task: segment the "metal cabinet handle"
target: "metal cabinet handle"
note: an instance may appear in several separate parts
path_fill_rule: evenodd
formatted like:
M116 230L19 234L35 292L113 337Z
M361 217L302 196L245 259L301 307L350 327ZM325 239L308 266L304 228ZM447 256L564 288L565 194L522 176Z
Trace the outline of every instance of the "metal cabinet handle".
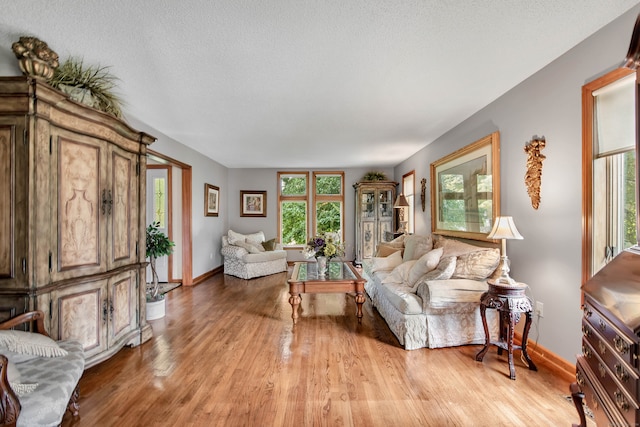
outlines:
M617 363L613 366L615 367L615 372L616 376L619 380L623 382L627 382L629 378L629 375L621 364Z
M598 364L598 369L601 377L604 378L606 377L606 370L605 366L601 363Z
M102 195L102 201L101 210L103 215L106 215L104 214L110 215L112 210L113 199L112 198L112 194L111 190L103 190Z
M614 341L614 345L616 350L618 353L623 354L627 353L629 350L629 344L623 339L620 336L616 335L616 336L613 341Z
M599 321L599 329L604 332L605 330L606 332L606 324L601 318Z
M103 303L103 314L102 319L104 324L105 323L106 325L108 313L107 304L107 300L104 300Z
M589 318L593 315L592 310L586 305L584 305L583 308L584 317Z
M585 381L583 376L581 372L577 371L579 372L576 372L576 380L578 384L582 387L585 385Z
M592 336L591 335L591 332L589 328L585 325L584 326L583 324L582 329L583 336L588 337Z
M615 402L619 409L623 411L628 411L630 407L628 402L621 391L617 389L615 393L614 391Z
M590 358L592 357L592 352L590 348L585 345L583 345L582 348L582 353L583 353L585 357Z
M107 214L109 215L111 214L113 201L112 198L112 194L111 190L108 190L107 193Z
M598 348L600 352L601 355L604 355L606 351L606 344L602 341L598 341Z

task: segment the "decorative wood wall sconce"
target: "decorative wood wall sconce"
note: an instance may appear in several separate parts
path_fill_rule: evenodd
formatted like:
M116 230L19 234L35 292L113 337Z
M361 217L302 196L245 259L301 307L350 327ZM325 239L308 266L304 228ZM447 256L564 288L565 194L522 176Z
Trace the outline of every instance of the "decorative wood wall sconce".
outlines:
M525 182L527 189L533 208L537 210L541 201L540 193L542 169L542 161L547 158L540 151L545 147L546 143L544 136L539 137L534 135L531 141L525 145L524 150L528 156L526 165L527 169L525 176Z
M426 178L423 178L421 181L421 204L422 210L424 213L425 209L425 204L426 184Z

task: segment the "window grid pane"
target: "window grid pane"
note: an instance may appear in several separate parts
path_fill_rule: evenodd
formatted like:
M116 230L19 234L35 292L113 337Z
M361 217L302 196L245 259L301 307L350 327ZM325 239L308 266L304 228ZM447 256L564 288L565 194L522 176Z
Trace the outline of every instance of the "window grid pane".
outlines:
M342 216L342 202L331 201L329 202L316 202L316 215L317 233L332 232L341 232Z
M307 194L307 179L306 175L285 175L281 177L281 181L280 186L281 190L280 194L283 196L303 196Z
M302 245L306 244L307 238L306 228L307 220L307 203L303 201L281 201L281 242L285 245Z
M321 175L316 177L316 194L321 195L342 195L342 181L341 176L333 175Z
M154 178L154 183L153 208L154 222L160 222L159 228L165 228L165 222L166 214L165 210L166 186L166 180L163 178Z

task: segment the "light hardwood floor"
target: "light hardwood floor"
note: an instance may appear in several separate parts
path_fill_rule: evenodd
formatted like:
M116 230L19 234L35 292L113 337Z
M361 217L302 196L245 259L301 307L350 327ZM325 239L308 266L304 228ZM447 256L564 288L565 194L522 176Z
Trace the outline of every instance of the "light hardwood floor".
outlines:
M574 407L563 398L568 394L568 382L556 377L540 362L538 372L528 371L517 356L515 381L509 380L505 355L498 357L494 347L480 364L473 359L480 346L466 346L445 349L404 351L368 299L361 326L356 320L354 297L347 295L303 295L299 323L293 328L286 284L286 272L264 278L247 281L219 274L192 288L181 287L167 294L167 317L153 322L154 339L136 348L125 348L109 360L87 370L80 382L80 418L74 419L66 414L62 426L507 426L569 426L578 420Z

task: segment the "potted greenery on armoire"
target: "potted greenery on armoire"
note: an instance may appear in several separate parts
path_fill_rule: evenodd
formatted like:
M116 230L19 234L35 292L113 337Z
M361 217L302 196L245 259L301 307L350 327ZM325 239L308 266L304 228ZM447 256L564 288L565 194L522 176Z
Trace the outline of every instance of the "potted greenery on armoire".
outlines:
M147 314L147 320L154 320L164 317L165 313L165 296L158 291L160 290L158 276L156 269L156 262L157 258L170 255L173 251L174 243L163 233L159 230L160 222L153 222L146 228L146 255L150 260L150 264L152 275L152 282L147 288L146 298Z

